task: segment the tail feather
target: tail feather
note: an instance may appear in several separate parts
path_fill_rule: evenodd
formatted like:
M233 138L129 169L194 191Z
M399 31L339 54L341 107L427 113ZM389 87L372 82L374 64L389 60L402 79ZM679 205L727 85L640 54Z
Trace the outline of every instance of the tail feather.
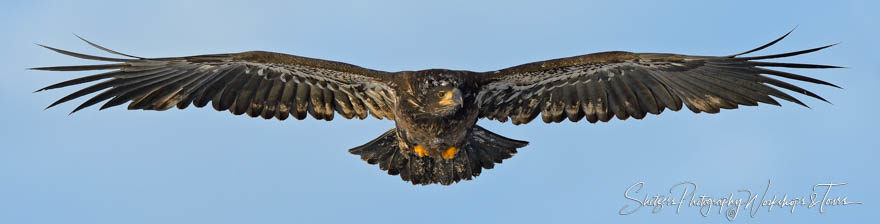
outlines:
M388 171L390 175L400 175L403 180L411 182L415 185L419 184L424 185L439 183L443 185L447 185L464 180L469 180L481 174L482 169L492 169L496 163L501 163L505 159L510 158L516 153L516 149L526 146L528 142L509 139L484 129L478 126L474 126L470 138L453 159L435 159L431 157L417 157L413 151L401 150L396 134L397 129L392 129L375 139L363 145L349 150L353 154L360 155L361 159L370 164L379 164L379 169Z

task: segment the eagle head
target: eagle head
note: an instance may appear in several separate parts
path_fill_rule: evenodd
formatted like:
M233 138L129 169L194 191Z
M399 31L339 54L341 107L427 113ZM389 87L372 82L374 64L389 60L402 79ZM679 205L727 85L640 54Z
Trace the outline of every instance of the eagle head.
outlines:
M454 114L457 110L461 108L463 100L461 92L458 88L452 87L439 87L428 91L428 92L424 97L424 107L426 112L436 115L443 116L448 116Z
M458 88L460 81L454 76L435 75L437 76L428 76L418 87L416 96L423 111L440 117L444 117L452 115L457 111L462 108L463 100L462 90Z

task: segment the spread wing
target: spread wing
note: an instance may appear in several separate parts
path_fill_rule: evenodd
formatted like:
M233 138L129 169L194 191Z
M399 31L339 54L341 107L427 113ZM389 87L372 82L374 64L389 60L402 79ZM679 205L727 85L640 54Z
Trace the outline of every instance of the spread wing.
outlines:
M802 88L774 78L778 77L837 87L831 83L800 75L769 69L773 67L796 68L839 68L835 66L757 61L764 59L781 58L814 52L834 45L781 54L750 57L737 57L760 50L774 44L788 35L788 33L770 43L743 53L724 57L694 56L671 54L648 54L624 52L606 52L531 63L487 73L482 77L482 86L477 98L481 107L480 116L505 122L508 118L515 124L529 123L540 113L544 122L560 122L566 118L572 121L577 121L583 118L592 123L599 121L607 122L613 117L624 120L630 117L641 119L648 113L659 114L666 108L676 111L684 105L693 112L717 113L722 109L735 109L739 105L756 106L758 102L779 105L771 96L805 106L801 101L776 88L786 89L825 101L822 97Z
M48 86L39 91L87 83L94 83L56 101L47 108L102 90L74 109L71 113L107 100L99 109L102 109L128 103L128 109L166 110L175 106L182 109L192 104L199 108L210 104L218 111L228 110L235 115L247 114L252 117L285 119L290 115L300 120L305 118L307 113L318 119L333 120L334 111L346 118L358 117L363 120L369 113L375 117L393 119L392 107L394 102L394 91L390 85L391 74L343 63L269 52L256 51L239 53L167 58L140 58L113 51L86 41L99 49L130 58L109 58L76 53L42 46L59 53L79 58L110 62L112 64L32 68L37 70L72 71L112 70L108 72L78 78Z

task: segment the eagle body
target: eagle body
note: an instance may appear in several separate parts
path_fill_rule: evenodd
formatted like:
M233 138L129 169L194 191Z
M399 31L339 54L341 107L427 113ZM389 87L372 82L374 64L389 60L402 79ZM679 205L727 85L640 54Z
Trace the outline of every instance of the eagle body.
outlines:
M649 114L659 114L667 109L677 111L685 107L695 113L717 113L724 109L763 104L780 105L776 98L807 106L783 90L825 101L822 97L787 81L792 80L835 87L836 85L810 77L778 70L774 68L824 69L837 66L763 61L816 52L832 45L792 52L747 57L743 56L767 48L788 36L790 32L773 41L751 50L729 56L695 56L679 54L638 53L620 51L596 53L529 63L494 71L480 72L439 69L393 72L378 71L345 63L263 51L161 58L143 58L114 51L82 39L88 44L122 58L94 56L43 46L55 52L83 59L101 61L107 64L43 67L32 69L55 71L108 71L76 78L44 87L40 91L85 84L90 84L50 104L47 108L95 93L70 113L104 102L100 109L126 104L130 110L166 110L171 108L208 107L238 115L278 120L311 118L330 121L339 116L348 119L371 117L395 121L395 126L370 142L348 150L366 162L414 184L449 184L471 179L513 155L529 142L510 139L486 130L475 123L483 118L516 124L528 123L540 116L543 122L584 121L591 123L643 118Z
M439 160L441 151L453 147L462 147L478 119L479 107L476 103L476 98L478 87L475 79L478 73L467 71L457 71L441 69L432 69L412 72L399 72L403 82L399 89L400 93L395 109L395 122L402 150L406 151L417 145L424 146L428 153ZM446 105L439 105L440 99L444 94L451 93L456 98L452 104Z

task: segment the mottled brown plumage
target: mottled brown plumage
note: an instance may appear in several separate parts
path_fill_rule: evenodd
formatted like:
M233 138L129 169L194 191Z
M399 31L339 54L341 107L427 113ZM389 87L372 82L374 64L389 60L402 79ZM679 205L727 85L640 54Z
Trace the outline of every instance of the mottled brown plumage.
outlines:
M756 49L734 55L722 57L620 52L605 52L531 63L491 72L458 71L441 69L395 72L378 71L343 63L263 51L164 58L142 58L116 52L85 41L101 50L128 58L111 58L87 55L46 47L59 53L85 59L112 62L111 64L33 68L37 70L66 71L111 70L107 72L74 79L48 86L39 91L87 83L94 83L54 102L49 107L100 91L77 107L71 113L104 101L102 109L128 103L128 109L165 110L175 107L182 109L192 105L203 107L209 105L218 111L229 110L232 114L283 120L291 117L301 120L309 115L316 119L331 121L337 114L347 119L365 119L368 115L395 121L396 127L370 142L350 150L367 162L415 184L448 184L470 179L510 157L528 142L505 138L475 125L478 119L485 118L524 124L540 116L544 123L585 120L592 122L632 118L640 119L649 114L659 114L666 109L677 111L684 106L694 112L716 113L723 109L733 109L741 105L753 106L763 103L779 105L772 97L807 106L799 100L777 89L782 88L825 101L816 94L772 77L778 77L837 87L829 82L767 68L837 68L833 66L758 61L765 59L781 58L818 51L829 46L788 53L753 57L738 56L767 48L787 35Z

